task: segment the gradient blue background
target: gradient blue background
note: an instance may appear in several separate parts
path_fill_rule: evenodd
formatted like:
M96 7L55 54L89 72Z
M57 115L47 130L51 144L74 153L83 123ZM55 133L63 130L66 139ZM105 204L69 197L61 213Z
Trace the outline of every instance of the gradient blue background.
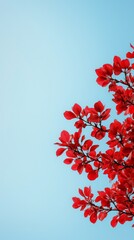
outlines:
M67 122L63 117L63 112L68 109L76 102L84 106L91 105L100 98L109 108L111 104L110 97L106 90L97 85L95 81L96 77L94 70L105 63L111 62L114 55L125 56L125 52L129 50L129 42L134 43L134 1L128 0L109 1L103 0L35 0L12 1L0 0L0 7L0 240L70 240L74 239L81 240L94 240L101 239L106 240L133 239L133 230L130 223L123 225L119 225L114 230L110 225L110 217L94 225L84 218L81 212L73 210L71 197L77 195L77 188L90 184L85 177L71 171L69 167L63 164L63 158L56 158L55 153L56 148L54 144L57 140L62 129L73 130L71 122ZM95 190L104 188L105 182L103 178L92 184Z

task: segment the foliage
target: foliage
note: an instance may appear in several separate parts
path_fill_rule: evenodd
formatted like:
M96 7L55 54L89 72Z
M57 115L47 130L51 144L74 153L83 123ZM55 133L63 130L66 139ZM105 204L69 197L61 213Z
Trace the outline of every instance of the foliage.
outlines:
M66 157L63 162L66 164L70 164L72 170L76 171L81 175L84 171L87 175L87 178L91 181L95 180L99 177L101 172L107 176L111 183L111 187L106 187L104 190L98 191L96 198L91 190L91 187L84 187L84 189L79 189L80 197L73 197L73 208L79 208L84 211L84 216L89 218L92 223L94 223L98 220L103 220L111 212L113 212L111 223L112 228L116 226L118 222L123 224L127 221L132 221L134 217L134 75L133 77L134 63L131 62L134 58L134 46L130 45L133 51L126 53L126 58L122 60L118 55L113 58L113 64L104 64L101 68L96 69L97 79L97 83L102 87L108 87L108 91L112 93L112 101L115 103L117 115L121 114L124 116L122 122L116 119L110 123L108 127L105 123L106 120L110 118L111 108L106 109L101 101L96 102L93 107L87 107L83 108L78 104L74 104L71 111L64 111L64 117L68 120L74 119L76 120L74 125L77 130L72 135L65 130L62 131L58 142L56 143L59 147L56 152L56 155L59 156L65 153ZM98 150L99 145L93 142L93 138L97 139L98 142L104 139L107 147L107 150L103 152ZM83 134L83 130L90 127L90 132L91 138L89 139Z

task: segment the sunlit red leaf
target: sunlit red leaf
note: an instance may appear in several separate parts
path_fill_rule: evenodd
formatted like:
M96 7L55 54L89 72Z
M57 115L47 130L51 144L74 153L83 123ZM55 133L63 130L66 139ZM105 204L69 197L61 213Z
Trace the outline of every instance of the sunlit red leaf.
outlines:
M85 196L82 189L79 188L78 190L80 195L83 197L85 197Z
M101 101L99 101L95 103L94 106L95 110L98 112L102 112L104 110L104 106Z
M106 128L104 127L103 126L103 130L101 130L95 127L95 129L94 127L92 133L91 131L91 136L96 138L96 139L100 140L105 137L106 131L105 133Z
M86 217L90 216L91 212L91 209L89 208L85 210L84 213L84 217Z
M86 197L92 197L91 191L91 187L84 187L84 193Z
M111 80L100 77L98 77L96 80L96 81L98 84L99 85L103 87L107 86L110 82L110 81Z
M98 178L98 171L96 170L91 170L93 171L89 172L87 178L88 176L88 179L93 181L94 180L97 178Z
M65 111L64 113L64 117L68 120L70 120L76 118L76 116L73 112L69 111Z
M91 146L93 142L91 141L93 140L86 140L83 145L82 149L85 150L89 150L89 149Z
M74 104L74 107L73 105L72 109L76 116L79 116L81 112L82 109L80 105L78 104Z
M64 129L61 133L60 140L66 142L68 142L70 139L70 134L65 130Z
M63 148L59 148L58 150L57 148L56 155L57 156L63 155L61 154L67 149Z
M130 65L130 61L127 59L125 59L121 61L121 67L125 69L129 68Z
M98 217L100 221L105 220L103 219L107 217L107 212L105 211L101 212L100 212Z
M134 50L131 54L131 52L127 52L126 57L131 59L134 58Z
M98 145L92 145L90 149L90 151L94 151L100 146Z
M97 219L97 214L98 213L94 212L90 215L90 220L93 224L96 223Z
M125 214L121 214L121 216L119 216L118 220L120 224L124 224L127 220L127 215Z
M111 109L107 109L102 113L101 118L102 116L102 120L107 120L109 118Z
M69 157L73 158L77 156L76 155L73 150L67 150L66 152L66 156Z
M65 164L71 164L73 162L73 158L66 158L64 161Z
M118 222L118 216L114 216L111 222L111 225L113 228L116 227L116 226Z

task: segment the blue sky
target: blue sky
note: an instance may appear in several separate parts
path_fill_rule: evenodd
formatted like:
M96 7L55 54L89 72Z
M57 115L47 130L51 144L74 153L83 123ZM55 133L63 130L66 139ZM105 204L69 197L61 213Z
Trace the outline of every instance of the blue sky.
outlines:
M120 225L115 229L110 228L110 217L105 220L94 225L84 218L81 212L73 210L71 197L77 195L77 189L90 184L84 176L79 176L64 165L62 159L55 156L56 146L52 143L56 142L62 129L72 130L72 123L66 121L63 117L63 112L68 109L76 102L83 106L92 104L100 99L109 107L111 103L109 94L95 83L96 76L94 70L105 63L111 62L114 55L125 56L125 52L129 50L129 44L134 42L134 35L133 31L134 21L133 14L134 2L130 0L107 1L103 0L37 0L28 0L18 1L0 0L0 111L0 216L0 240L72 240L95 239L111 240L115 239L129 240L133 239L133 231L130 224ZM92 184L94 189L102 189L106 182L102 179Z

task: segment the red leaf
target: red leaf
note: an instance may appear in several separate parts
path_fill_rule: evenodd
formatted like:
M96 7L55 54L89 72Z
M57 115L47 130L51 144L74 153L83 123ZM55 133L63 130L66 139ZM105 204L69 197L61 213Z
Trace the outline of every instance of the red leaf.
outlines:
M76 116L79 116L81 112L82 109L80 105L78 104L74 104L74 107L73 105L72 109Z
M81 138L81 142L83 142L85 140L85 136L84 134Z
M103 87L107 86L110 82L110 81L111 80L100 77L98 77L96 80L96 81L98 84L99 85Z
M119 65L120 65L121 61L121 58L118 56L114 56L114 60L113 58L114 64Z
M96 223L97 219L97 214L98 213L94 212L90 215L90 220L93 224Z
M98 179L98 171L96 170L91 170L93 171L89 172L87 178L88 176L88 179L92 181L96 179L97 177Z
M89 154L88 154L91 158L95 158L96 156L96 152L95 151L91 151L91 149Z
M72 207L76 209L80 207L81 206L80 201L80 199L76 197L73 197L72 199L74 203L73 203Z
M95 103L94 106L95 110L98 112L102 112L104 110L104 106L101 101L99 101Z
M91 209L89 208L85 210L84 213L84 217L86 217L90 216L91 212Z
M87 149L88 151L91 146L93 142L91 141L93 140L86 140L83 145L82 149L86 151Z
M119 103L116 107L117 113L118 115L127 109L127 106L122 104L123 103Z
M92 114L91 112L89 119L88 117L88 122L96 122L96 123L100 122L100 116L99 118L98 114Z
M100 212L99 216L98 217L100 221L104 220L105 217L106 219L107 213L105 210L104 212Z
M99 196L97 196L95 200L95 202L97 202L101 201L101 197Z
M127 59L125 59L121 61L121 67L125 69L129 68L130 65L130 61Z
M85 172L86 171L88 173L93 170L91 165L90 164L86 164Z
M90 197L92 195L91 192L91 187L84 187L84 193L86 197Z
M108 76L112 76L113 72L113 66L110 64L104 64L103 67L105 69L106 73Z
M78 188L80 189L78 190L80 195L83 197L85 197L85 196L82 189Z
M96 138L96 139L100 140L105 137L105 133L106 134L104 131L102 131L107 129L106 128L106 127L103 126L103 127L103 130L100 130L101 129L99 129L95 127L94 126L92 133L91 131L91 136Z
M102 113L101 118L102 116L102 120L107 120L109 118L111 109L107 109Z
M74 150L67 150L66 153L67 158L68 157L72 157L72 158L76 157L76 154L72 151Z
M100 77L106 77L110 76L111 77L113 73L113 66L110 64L105 64L100 68L95 70L97 75Z
M119 218L119 220L118 220L120 224L124 224L127 220L127 215L126 214L122 214Z
M97 169L98 168L101 166L100 162L96 161L94 161L94 165Z
M80 129L81 128L85 128L86 126L86 125L83 120L79 119L81 120L76 121L74 125L76 128Z
M113 60L114 62L113 66L114 72L115 75L119 75L122 71L121 65L121 61L120 57L116 56L115 56Z
M70 138L70 134L65 130L64 129L61 133L60 140L64 142L69 142Z
M117 203L117 208L122 211L123 211L125 207L123 203L119 203L118 205Z
M73 160L72 158L66 158L64 161L65 164L71 164Z
M127 52L126 57L131 59L134 58L134 50L131 54L131 52Z
M82 164L81 164L79 164L77 170L80 175L83 171L84 167Z
M71 168L73 171L77 171L78 167L78 164L73 164Z
M127 114L134 114L134 106L132 105L130 106L129 106L127 110Z
M57 156L63 155L61 154L67 149L63 148L59 148L58 150L57 148L56 155Z
M118 222L118 216L114 216L111 222L111 225L113 228L116 227L116 226Z
M91 146L90 151L92 151L96 150L97 147L98 149L99 145L92 145L92 148Z
M76 118L76 116L73 112L69 111L65 111L64 113L64 117L68 120L70 120Z

